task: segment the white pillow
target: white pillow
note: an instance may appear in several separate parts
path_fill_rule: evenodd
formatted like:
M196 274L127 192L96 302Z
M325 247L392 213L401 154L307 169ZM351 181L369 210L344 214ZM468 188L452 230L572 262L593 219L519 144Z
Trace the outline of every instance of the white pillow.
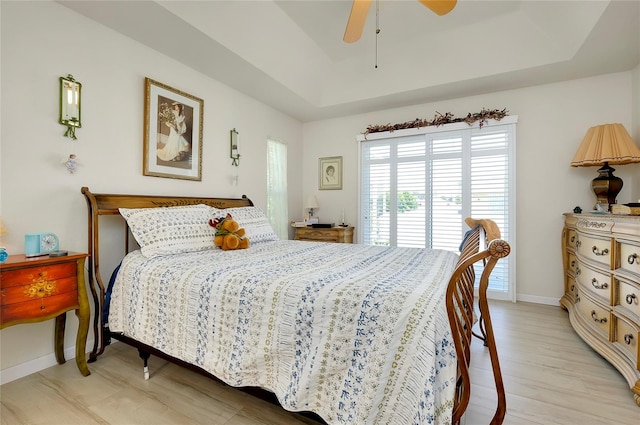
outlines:
M250 206L248 207L236 207L218 210L217 212L220 217L224 217L228 213L237 221L241 228L245 228L245 236L249 238L251 244L279 240L279 238L273 229L268 219L263 211L258 207Z
M142 254L148 258L172 254L200 251L215 248L214 241L216 229L208 224L210 219L216 215L217 208L202 204L196 205L169 207L131 209L119 208L120 213L126 220L133 235L140 246Z

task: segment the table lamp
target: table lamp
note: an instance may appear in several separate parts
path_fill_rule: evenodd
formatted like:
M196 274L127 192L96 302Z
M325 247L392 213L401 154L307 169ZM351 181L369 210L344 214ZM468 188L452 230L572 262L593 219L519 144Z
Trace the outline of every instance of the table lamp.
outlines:
M616 197L624 185L622 179L613 175L614 169L608 164L627 164L640 162L640 150L622 124L618 123L600 125L589 128L582 142L571 163L572 167L585 166L602 166L598 170L599 175L593 179L591 186L596 196L598 204L608 205L609 210L611 205L616 203Z
M314 214L313 210L318 208L318 204L316 196L309 196L307 200L306 206L309 210L309 217L312 218Z

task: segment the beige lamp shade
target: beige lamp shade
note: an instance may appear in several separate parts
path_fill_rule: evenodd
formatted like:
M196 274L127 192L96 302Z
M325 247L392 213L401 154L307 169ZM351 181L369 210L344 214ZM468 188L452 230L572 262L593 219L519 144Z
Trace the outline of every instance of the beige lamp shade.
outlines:
M640 150L622 124L615 123L599 125L589 128L582 142L571 163L573 167L584 166L595 166L602 165L606 163L615 164L623 164L636 163L640 162Z
M316 196L309 196L307 199L306 208L313 209L318 208L318 202Z

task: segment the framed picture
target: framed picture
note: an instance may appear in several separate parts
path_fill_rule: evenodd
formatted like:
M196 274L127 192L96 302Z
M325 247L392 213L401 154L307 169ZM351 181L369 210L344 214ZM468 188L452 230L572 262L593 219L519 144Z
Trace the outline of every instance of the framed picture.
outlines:
M201 181L203 118L203 100L194 96L148 78L145 78L144 130L143 165L143 175L170 178L193 180Z
M319 190L342 190L342 156L338 157L331 157L319 158Z

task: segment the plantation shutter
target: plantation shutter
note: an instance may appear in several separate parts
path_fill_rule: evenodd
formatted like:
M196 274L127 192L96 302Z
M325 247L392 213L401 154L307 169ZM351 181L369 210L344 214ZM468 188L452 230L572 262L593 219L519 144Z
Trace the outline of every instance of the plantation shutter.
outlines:
M370 134L360 142L360 203L359 226L362 243L374 245L441 249L458 251L461 239L468 228L464 221L466 217L489 218L495 221L502 231L502 238L513 244L514 215L515 161L515 117L507 117L511 123L487 124L482 127L463 124L449 124L435 129L430 127L405 131ZM509 272L515 265L515 255L510 255L507 261L500 261L492 273L489 290L494 298L513 298L514 290Z

